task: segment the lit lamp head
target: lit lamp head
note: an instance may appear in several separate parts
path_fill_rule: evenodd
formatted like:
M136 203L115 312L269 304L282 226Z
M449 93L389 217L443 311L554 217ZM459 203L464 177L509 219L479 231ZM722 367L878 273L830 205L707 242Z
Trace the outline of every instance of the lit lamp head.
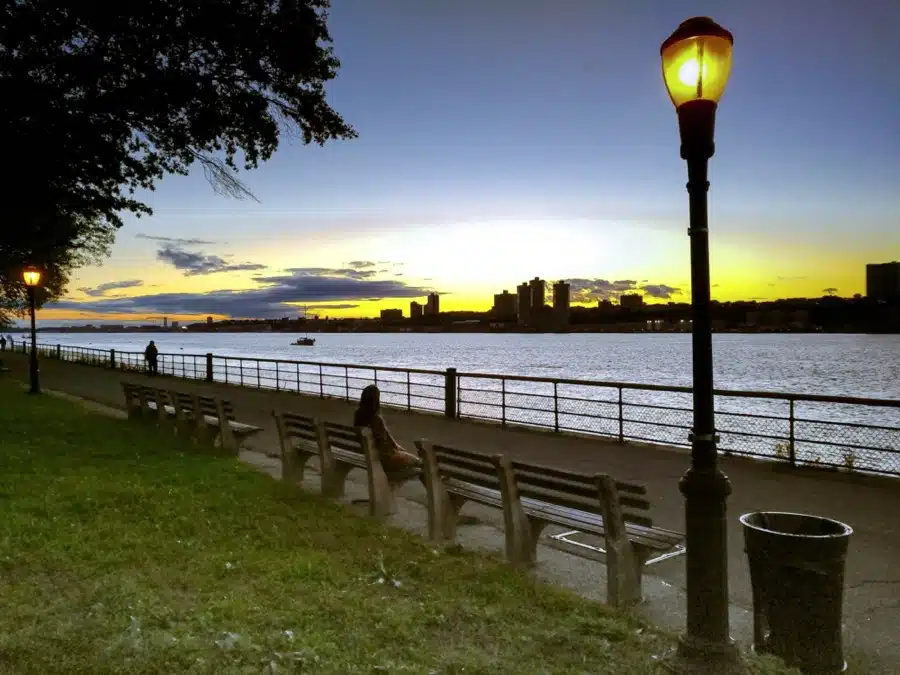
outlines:
M724 92L730 74L733 42L731 33L707 17L695 17L685 21L662 43L661 50L662 72L666 87L678 114L681 137L681 155L683 159L709 159L714 153L714 133L715 113L718 102Z
M28 266L23 271L23 279L26 286L32 288L39 286L41 279L41 271L37 268L33 266Z

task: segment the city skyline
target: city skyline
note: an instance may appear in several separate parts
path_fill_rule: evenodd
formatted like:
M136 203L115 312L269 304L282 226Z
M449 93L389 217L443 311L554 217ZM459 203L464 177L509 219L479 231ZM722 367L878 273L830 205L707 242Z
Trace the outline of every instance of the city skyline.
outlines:
M139 195L157 211L151 218L128 218L106 264L77 271L66 298L41 310L39 322L137 321L166 315L175 320L296 315L303 307L327 316L372 316L439 292L442 311L489 309L494 294L536 274L571 283L573 306L637 291L649 302L690 302L686 201L675 117L659 75L658 44L685 16L709 13L736 35L732 79L720 107L711 177L712 296L719 301L865 293L865 264L900 259L900 201L894 189L900 181L900 86L891 73L900 51L888 28L900 21L900 8L872 1L850 6L834 3L674 2L652 8L616 3L573 2L551 16L542 3L524 1L516 15L463 3L394 1L378 9L361 4L334 6L329 23L343 67L329 90L330 101L360 133L359 139L314 148L288 143L259 171L240 175L261 201L237 201L215 195L200 172L165 178L154 193Z

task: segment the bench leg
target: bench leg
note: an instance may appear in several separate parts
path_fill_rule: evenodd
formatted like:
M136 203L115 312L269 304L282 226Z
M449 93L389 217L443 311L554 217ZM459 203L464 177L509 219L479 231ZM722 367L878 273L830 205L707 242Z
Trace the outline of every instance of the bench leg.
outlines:
M635 551L635 547L625 538L617 540L606 539L607 603L616 608L624 609L642 602L642 572L643 564L649 552L643 550L639 553Z
M521 511L519 514L513 513L505 521L506 556L508 561L515 565L526 566L535 565L537 558L537 548L540 536L548 523L528 517Z
M347 464L335 463L334 467L329 467L323 462L321 478L322 480L322 496L329 499L339 499L344 497L346 480L350 471L357 467Z
M283 449L282 456L282 469L281 480L298 486L302 485L304 479L306 463L317 453L302 450L296 447L289 449Z
M369 496L369 512L372 517L385 517L396 513L396 484L390 482L380 462L374 462L368 468L367 477Z

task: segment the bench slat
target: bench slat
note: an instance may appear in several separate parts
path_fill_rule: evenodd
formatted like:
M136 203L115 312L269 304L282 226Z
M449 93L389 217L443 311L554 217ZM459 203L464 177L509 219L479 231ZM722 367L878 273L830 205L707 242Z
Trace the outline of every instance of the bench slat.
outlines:
M500 483L496 473L490 474L457 466L445 466L439 468L439 473L444 480L451 479L468 482L474 485L495 489L499 491Z
M365 457L362 454L337 448L332 448L332 454L335 460L339 462L349 464L361 468L367 468Z
M522 498L522 505L527 515L541 519L556 525L575 528L585 533L603 537L606 533L603 515L568 509L544 502L527 498ZM657 551L666 551L684 540L684 536L679 533L659 528L646 527L626 522L625 527L628 538L633 544Z
M578 483L583 482L590 485L596 491L595 477L593 475L577 473L543 465L526 463L521 461L513 460L509 463L516 472L535 476L539 479L545 480L550 479L557 479L562 481ZM646 486L627 482L616 481L616 488L620 492L636 495L646 495Z
M462 496L469 500L495 507L502 508L502 497L500 491L451 478L443 480L445 488L448 492Z
M474 464L482 465L494 472L493 464L489 456L482 453L434 444L433 447L435 454L438 458L457 459L464 459Z

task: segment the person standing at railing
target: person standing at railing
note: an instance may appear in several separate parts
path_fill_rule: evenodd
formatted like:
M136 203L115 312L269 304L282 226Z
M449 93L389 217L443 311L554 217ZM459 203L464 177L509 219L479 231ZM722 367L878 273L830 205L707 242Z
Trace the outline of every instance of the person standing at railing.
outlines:
M0 351L6 351L7 340L5 336L0 336Z
M358 407L354 415L354 426L361 427L366 427L370 429L383 467L390 481L399 481L421 474L421 459L406 451L392 436L380 412L380 391L376 385L369 385L363 389Z
M153 376L158 374L158 350L153 340L151 340L145 350L144 354L147 365L149 375Z

